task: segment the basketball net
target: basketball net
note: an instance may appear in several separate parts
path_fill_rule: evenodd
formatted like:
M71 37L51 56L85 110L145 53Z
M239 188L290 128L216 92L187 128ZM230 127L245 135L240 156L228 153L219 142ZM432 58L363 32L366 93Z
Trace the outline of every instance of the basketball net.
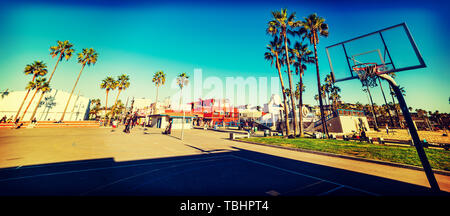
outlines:
M376 63L360 63L362 64L358 64L352 67L353 69L357 74L360 80L363 81L367 80L369 77L373 77L377 75L378 69L378 67Z

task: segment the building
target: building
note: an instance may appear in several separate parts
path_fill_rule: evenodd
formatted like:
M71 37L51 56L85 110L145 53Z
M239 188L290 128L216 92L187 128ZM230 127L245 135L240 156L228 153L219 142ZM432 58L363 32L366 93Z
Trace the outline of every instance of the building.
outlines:
M172 121L172 129L182 129L183 125L183 113L173 112L168 113L151 115L150 114L151 122L150 127L157 128L161 128L165 129L170 123L171 119ZM185 113L184 116L185 121L184 124L184 129L192 129L193 127L193 120L197 117L189 113Z
M60 120L70 94L70 93L61 90L53 89L49 92L45 93L35 115L37 121L56 121ZM79 94L73 94L67 109L64 120L67 121L79 121L86 120L89 118L90 102L91 100ZM17 112L27 92L28 91L14 91L10 92L3 92L0 98L0 117L6 116L13 119ZM41 95L41 93L37 93L34 98L23 118L26 121L30 120L32 114L36 106ZM28 105L35 91L30 91L18 117L22 117L23 113Z

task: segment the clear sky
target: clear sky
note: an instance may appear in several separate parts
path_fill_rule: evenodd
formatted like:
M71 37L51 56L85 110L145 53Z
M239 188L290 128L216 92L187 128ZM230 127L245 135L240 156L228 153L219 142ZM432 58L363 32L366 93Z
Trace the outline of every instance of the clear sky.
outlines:
M314 12L325 18L330 28L329 38L321 38L318 47L320 72L323 79L330 70L325 50L326 46L363 34L403 22L407 23L424 58L428 68L399 73L396 81L406 89L406 101L410 107L450 113L449 97L450 89L449 82L450 76L448 63L450 59L448 35L450 31L448 24L450 7L446 1L398 1L394 3L387 1L252 1L238 1L214 2L206 1L159 3L161 2L131 1L124 3L120 1L52 1L16 1L8 3L0 2L0 90L23 90L26 84L31 78L23 74L24 66L36 60L44 60L51 72L56 62L49 56L49 47L55 45L57 40L68 40L73 43L77 53L84 48L94 48L99 54L97 65L85 68L76 91L87 97L104 99L105 93L99 87L101 80L110 75L115 77L124 73L131 77L131 86L119 97L124 101L129 97L155 99L155 87L151 81L153 73L158 70L163 70L167 75L167 85L160 90L160 99L177 91L170 87L170 83L181 71L193 75L194 69L199 68L203 70L203 79L212 76L218 77L224 81L226 77L277 77L276 70L262 58L270 38L265 31L272 11L287 8L289 12L296 12L298 20ZM81 67L77 62L75 57L67 62L60 62L51 84L53 88L70 91ZM361 90L361 86L357 80L337 84L342 88L342 101L356 103L354 102L368 103L367 97ZM305 74L306 91L304 95L304 103L317 104L312 97L317 93L315 67L311 64ZM383 103L380 89L373 89L374 100L378 105Z

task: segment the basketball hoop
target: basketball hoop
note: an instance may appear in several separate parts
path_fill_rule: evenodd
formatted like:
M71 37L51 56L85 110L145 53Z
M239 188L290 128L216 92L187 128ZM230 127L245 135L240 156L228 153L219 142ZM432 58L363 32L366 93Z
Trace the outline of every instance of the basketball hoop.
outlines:
M363 63L355 65L352 68L357 74L360 80L363 81L367 79L369 77L373 77L378 72L378 68L383 66L381 65L379 66L375 63Z

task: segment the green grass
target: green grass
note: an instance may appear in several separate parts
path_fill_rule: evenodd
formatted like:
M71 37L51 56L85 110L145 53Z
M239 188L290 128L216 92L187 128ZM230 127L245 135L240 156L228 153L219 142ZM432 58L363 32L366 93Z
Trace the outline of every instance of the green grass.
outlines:
M246 138L242 140L279 146L292 147L302 149L311 150L358 157L405 164L422 167L420 160L414 147L405 147L389 146L377 144L371 144L363 142L355 142L339 140L314 139L306 138L286 139L279 137L256 137L252 138ZM450 171L450 152L448 151L437 149L425 149L426 154L433 169L437 169Z

